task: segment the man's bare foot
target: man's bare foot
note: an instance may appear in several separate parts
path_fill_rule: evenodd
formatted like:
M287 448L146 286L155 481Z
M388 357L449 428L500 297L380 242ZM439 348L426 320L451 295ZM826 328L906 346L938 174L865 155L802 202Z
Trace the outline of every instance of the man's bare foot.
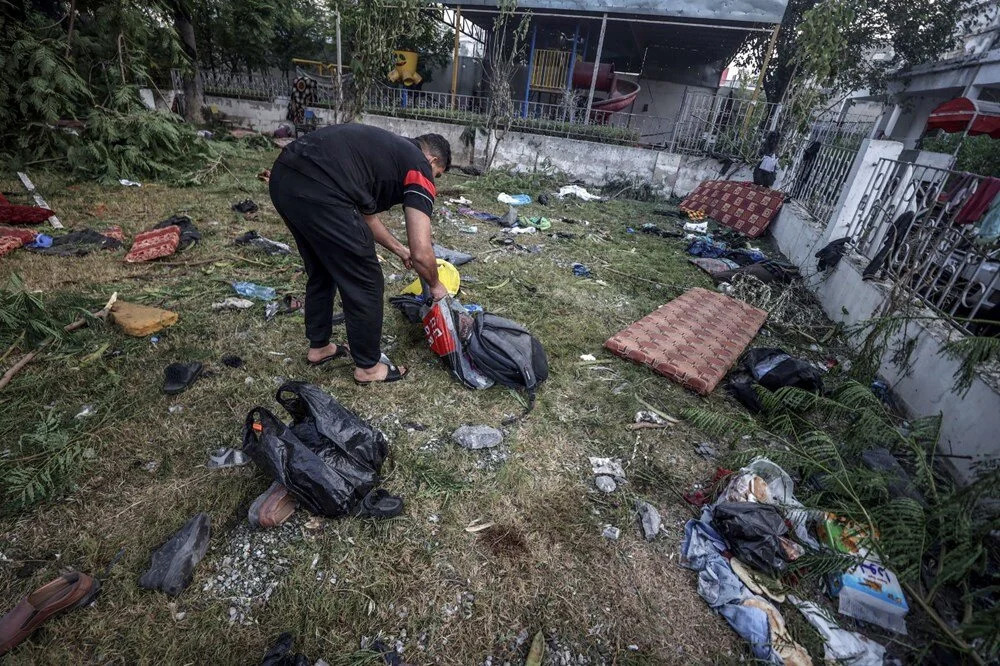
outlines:
M385 381L390 371L389 366L384 363L380 362L370 368L364 368L356 367L354 373L355 380L359 382L378 382ZM405 366L397 366L400 373L404 376L408 371Z
M335 356L338 352L340 346L334 343L331 343L326 346L321 348L309 348L307 355L307 359L309 363L317 363L325 359Z

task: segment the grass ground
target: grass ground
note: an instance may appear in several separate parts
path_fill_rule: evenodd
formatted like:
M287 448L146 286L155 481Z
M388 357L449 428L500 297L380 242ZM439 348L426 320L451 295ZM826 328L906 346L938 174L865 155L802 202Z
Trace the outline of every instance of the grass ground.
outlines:
M274 159L274 152L247 153L213 184L183 190L147 182L141 189L66 183L59 175L38 171L32 177L65 222L74 228L120 224L130 236L173 214L191 215L205 239L169 263L124 264L121 250L65 259L18 251L0 261L0 277L19 274L66 323L82 308L99 308L114 290L125 300L174 309L181 321L160 333L158 344L102 326L83 329L66 345L31 363L0 396L0 439L9 459L31 455L16 443L50 413L83 450L82 463L58 496L20 511L7 510L0 524L0 594L5 606L68 568L100 573L124 547L96 604L50 622L7 658L10 663L256 663L280 631L293 631L298 651L333 664L377 663L378 657L360 650L362 637L383 636L387 645L401 645L406 663L521 663L536 631L545 634L550 663L698 663L738 661L746 649L696 594L694 576L677 564L678 545L689 511L677 496L710 474L715 465L694 455L694 445L708 438L683 424L669 430L626 431L643 400L671 414L698 403L736 410L721 394L703 400L649 371L610 356L601 346L606 337L689 288L711 282L687 261L681 242L625 233L625 227L663 221L641 202L559 203L527 210L554 219L553 230L577 234L573 239L527 236L524 245L543 244L538 253L501 250L489 241L497 228L454 216L462 224L479 224L478 234L461 233L453 221L435 218L436 241L481 257L463 269L463 299L520 322L541 338L552 369L532 416L507 430L502 454L488 458L452 445L448 435L462 423L496 424L522 409L516 396L500 388L471 393L452 380L426 347L420 330L386 306L384 350L414 372L403 384L356 388L347 365L308 368L300 314L265 322L262 304L244 312L212 312L210 304L232 294L229 283L245 279L301 295L304 283L297 256L272 258L232 245L232 239L251 228L272 239L292 242L254 174ZM268 544L245 529L247 506L269 483L252 465L232 470L207 470L207 451L238 444L244 415L257 404L281 413L272 396L281 377L311 381L387 432L391 445L384 485L407 499L404 515L389 522L314 520L299 515ZM212 546L189 588L175 600L138 588L136 581L148 565L150 553L198 510L211 514ZM494 197L507 184L494 177L471 179L455 174L439 183L440 200L462 193L478 208L502 213ZM162 369L172 361L202 360L214 371L178 397L161 394ZM586 457L593 455L621 457L630 481L610 496L595 491ZM244 567L276 584L266 603L229 599L218 577L240 577ZM638 496L659 507L666 528L654 543L643 541L632 506ZM231 203L248 195L262 205L252 222L229 210ZM385 264L388 295L409 281L392 262ZM593 269L593 280L576 278L569 266L578 260ZM238 354L247 365L235 370L218 363L223 354ZM618 542L601 538L606 523L622 528ZM402 235L402 215L396 209L383 218ZM475 534L465 529L475 520L495 525ZM87 403L96 411L89 418L72 418ZM595 354L598 364L581 362L581 354ZM2 190L18 189L6 173Z

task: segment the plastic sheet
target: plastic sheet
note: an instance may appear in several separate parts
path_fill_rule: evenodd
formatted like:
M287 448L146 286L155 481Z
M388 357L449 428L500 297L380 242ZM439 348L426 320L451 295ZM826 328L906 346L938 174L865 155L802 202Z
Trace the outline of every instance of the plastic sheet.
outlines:
M716 506L713 511L713 524L720 535L725 539L734 555L743 561L764 571L779 572L785 569L786 563L780 538L787 534L787 528L781 515L776 507L766 504L746 502L725 502Z
M352 515L361 501L378 483L381 466L388 453L388 445L385 436L316 386L304 382L290 381L279 387L276 399L292 417L292 423L287 426L268 410L258 407L250 411L246 418L243 433L243 451L271 477L282 484L305 506L314 513L330 517Z

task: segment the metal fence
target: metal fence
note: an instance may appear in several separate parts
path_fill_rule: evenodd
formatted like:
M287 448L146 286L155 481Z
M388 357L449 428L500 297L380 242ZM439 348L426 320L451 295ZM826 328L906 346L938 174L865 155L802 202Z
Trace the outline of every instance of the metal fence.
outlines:
M277 97L287 97L290 93L293 77L270 74L262 74L230 73L214 70L202 70L201 74L204 93L213 95L243 99L271 101Z
M751 161L757 157L765 134L776 128L780 114L780 105L766 102L747 99L732 95L701 93L687 93L682 102L680 113L669 144L670 152L700 154L741 159Z
M988 243L980 236L973 210L976 190L989 182L981 176L883 158L879 161L853 218L849 233L859 251L871 260L864 272L867 278L891 277L962 330L973 334L982 329L974 320L987 316L993 319L1000 304L1000 251L995 241Z
M809 214L819 221L825 222L830 219L849 175L857 152L856 148L846 148L818 143L801 153L789 171L791 178L785 180L782 189L791 197L798 200Z

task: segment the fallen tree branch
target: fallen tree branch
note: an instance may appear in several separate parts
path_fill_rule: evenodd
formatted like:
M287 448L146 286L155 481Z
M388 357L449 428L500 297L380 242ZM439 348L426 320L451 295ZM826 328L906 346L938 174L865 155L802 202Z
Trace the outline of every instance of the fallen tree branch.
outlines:
M2 391L10 382L15 375L35 358L46 347L55 340L52 338L48 338L39 344L38 348L27 353L23 356L0 377L0 391ZM100 319L106 318L117 299L117 292L114 292L104 307L97 311L91 313L93 317ZM63 328L64 332L70 333L83 327L87 324L88 320L86 317L81 317Z

